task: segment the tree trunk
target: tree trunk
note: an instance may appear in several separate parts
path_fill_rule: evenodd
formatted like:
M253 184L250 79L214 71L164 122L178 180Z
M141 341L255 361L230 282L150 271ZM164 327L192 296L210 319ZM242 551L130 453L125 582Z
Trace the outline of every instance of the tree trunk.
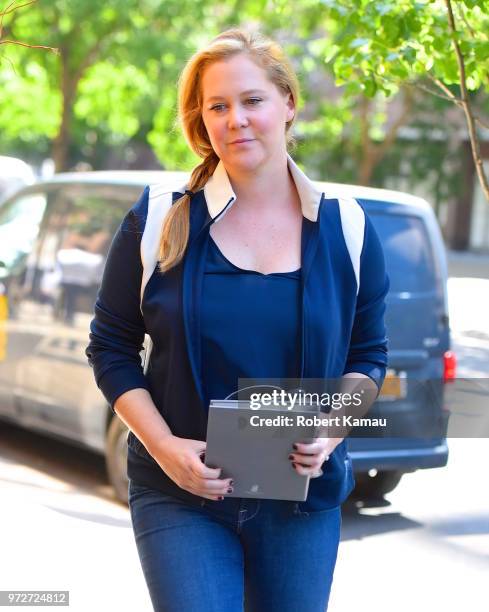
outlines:
M473 114L466 82L465 60L460 48L458 41L458 32L456 28L451 2L450 0L445 0L447 11L449 25L452 36L452 43L454 48L459 70L460 88L461 93L462 105L465 115L470 139L472 154L479 181L486 200L489 202L489 184L488 177L486 176L480 151L480 144L477 132L475 119Z
M414 101L414 97L411 91L407 89L401 90L403 102L401 112L387 132L384 139L381 143L377 144L371 140L369 135L370 125L370 119L369 115L370 105L370 101L365 96L361 96L360 103L361 141L361 156L359 162L359 168L357 176L358 184L366 186L370 185L375 168L383 159L393 145L397 137L400 128L408 122L410 117Z
M54 161L56 173L68 170L69 154L69 149L71 141L71 129L73 113L73 105L75 100L79 77L70 74L68 56L65 49L62 49L61 58L61 83L62 105L62 115L59 130L52 143L52 157Z

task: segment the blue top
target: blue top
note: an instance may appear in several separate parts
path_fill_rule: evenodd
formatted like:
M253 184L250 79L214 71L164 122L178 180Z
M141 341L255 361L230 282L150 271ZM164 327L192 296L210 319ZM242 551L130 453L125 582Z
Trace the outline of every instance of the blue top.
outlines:
M174 436L195 440L206 440L208 413L202 388L202 295L209 242L209 227L220 219L233 200L223 174L214 173L212 181L192 197L189 218L189 239L183 261L163 274L155 269L160 228L153 215L168 195L176 202L182 194L161 185L148 187L124 218L111 243L90 327L90 342L85 351L99 386L112 409L117 398L131 389L146 388ZM387 340L384 320L385 300L389 285L381 245L373 224L358 201L350 198L326 198L298 169L294 168L304 216L301 246L301 374L300 379L335 379L349 372L363 373L371 378L380 390L385 376L387 361ZM344 439L335 449L323 468L324 475L311 481L307 501L297 503L306 512L330 509L344 502L354 487L353 468ZM127 475L136 482L147 485L196 506L201 506L202 498L178 486L161 468L134 433L129 432ZM222 314L227 307L221 328L222 341L226 347L236 338L236 329L258 304L270 306L271 300L257 299L236 300L227 290L220 305ZM252 282L273 287L294 284L294 280L241 271L241 283ZM154 343L145 373L141 363L141 352L146 333ZM291 313L276 302L272 325ZM226 314L241 303L240 316L231 328ZM240 329L241 350L250 345ZM266 315L261 311L254 321L257 325ZM253 338L263 336L263 324L259 334L253 330ZM291 334L279 333L282 340Z
M207 404L212 399L223 399L238 389L238 378L300 378L301 270L263 274L256 271L239 268L226 258L210 235L205 266L201 301L202 369L202 381Z

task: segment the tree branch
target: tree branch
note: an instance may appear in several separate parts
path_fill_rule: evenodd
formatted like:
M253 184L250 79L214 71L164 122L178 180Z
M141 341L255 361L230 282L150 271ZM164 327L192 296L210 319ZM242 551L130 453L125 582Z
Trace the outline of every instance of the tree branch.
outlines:
M49 50L59 55L59 49L41 45L33 45L26 43L25 43L18 41L6 39L7 40L0 41L0 45L11 44L29 48L33 48L44 49Z
M402 84L409 87L418 89L444 100L452 102L464 110L464 103L462 99L453 94L447 86L439 79L428 72L425 75L444 92L443 94L424 85L416 81L406 81ZM472 111L473 118L482 128L489 129L489 120L484 119L477 115ZM393 81L380 75L376 75L377 78L391 85Z
M13 70L16 75L18 74L15 68L15 67L14 63L10 59L5 56L4 55L1 59L0 57L0 61L5 60L9 62Z
M31 0L27 2L24 4L16 6L12 6L15 4L16 0L13 0L7 7L6 9L0 12L0 17L2 17L23 7L33 4L39 0Z
M456 3L456 8L459 14L459 15L467 27L472 37L475 39L477 38L477 34L468 22L467 19L464 9L462 4Z
M463 107L466 117L474 162L480 183L487 201L489 202L489 185L482 161L480 151L478 136L476 131L475 122L470 103L466 82L466 75L464 58L457 40L457 33L452 7L451 0L445 0L448 16L448 21L451 32L452 42L454 48L459 69L461 95Z
M1 40L1 38L3 31L3 23L5 15L13 13L19 9L33 4L39 0L31 0L20 5L14 6L16 1L17 0L13 0L4 10L0 12L0 41L0 45L7 45L7 44L25 47L35 49L42 49L51 51L59 56L59 49L51 47L42 45L33 45L15 40L9 39Z
M482 120L480 117L476 116L474 116L476 122L482 127L489 130L489 121Z
M100 37L96 44L93 46L85 56L84 60L82 61L73 76L74 81L78 82L81 78L86 69L90 67L96 59L99 52L103 45L104 37Z
M0 12L0 39L3 31L3 22L5 15L12 13L23 7L30 5L38 1L36 0L31 0L23 5L14 6L16 0L13 0L4 10Z
M428 72L428 77L443 91L444 91L448 98L450 99L457 104L462 105L463 105L463 100L454 95L446 85L439 79L433 76L429 73Z
M455 96L449 97L438 92L420 83L416 82L411 82L407 81L405 84L409 87L417 89L430 94L446 101L454 103L458 106L463 109L463 101ZM489 130L489 120L482 119L480 116L474 114L474 118L477 123L482 127ZM432 76L428 74L428 77L434 80Z
M449 97L418 82L414 81L407 81L406 84L408 87L415 88L430 94L446 101L454 102L454 99ZM462 104L460 99L459 103Z

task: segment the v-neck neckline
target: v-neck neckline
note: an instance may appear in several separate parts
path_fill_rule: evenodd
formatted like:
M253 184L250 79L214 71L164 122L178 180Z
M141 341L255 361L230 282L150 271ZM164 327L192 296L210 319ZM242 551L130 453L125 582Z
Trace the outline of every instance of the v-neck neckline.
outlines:
M238 271L245 273L255 274L262 277L280 276L294 274L300 272L301 268L291 271L278 272L262 273L256 270L242 268L238 266L229 260L224 254L211 235L209 233L209 239L212 243L213 247L221 258L229 265Z

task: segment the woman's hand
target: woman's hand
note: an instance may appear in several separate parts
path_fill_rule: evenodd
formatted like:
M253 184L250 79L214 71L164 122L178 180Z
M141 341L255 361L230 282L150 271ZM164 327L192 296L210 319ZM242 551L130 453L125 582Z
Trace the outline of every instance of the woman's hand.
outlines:
M221 468L210 468L205 465L202 458L205 453L206 445L204 441L181 438L172 435L168 435L163 438L158 448L153 453L153 457L168 476L181 488L195 495L214 500L222 500L224 494L232 492L232 478L220 479Z
M302 443L298 442L293 444L295 451L289 455L289 459L292 463L293 468L301 475L307 475L314 477L321 469L322 464L329 459L329 456L334 450L345 438L316 438L312 443Z

